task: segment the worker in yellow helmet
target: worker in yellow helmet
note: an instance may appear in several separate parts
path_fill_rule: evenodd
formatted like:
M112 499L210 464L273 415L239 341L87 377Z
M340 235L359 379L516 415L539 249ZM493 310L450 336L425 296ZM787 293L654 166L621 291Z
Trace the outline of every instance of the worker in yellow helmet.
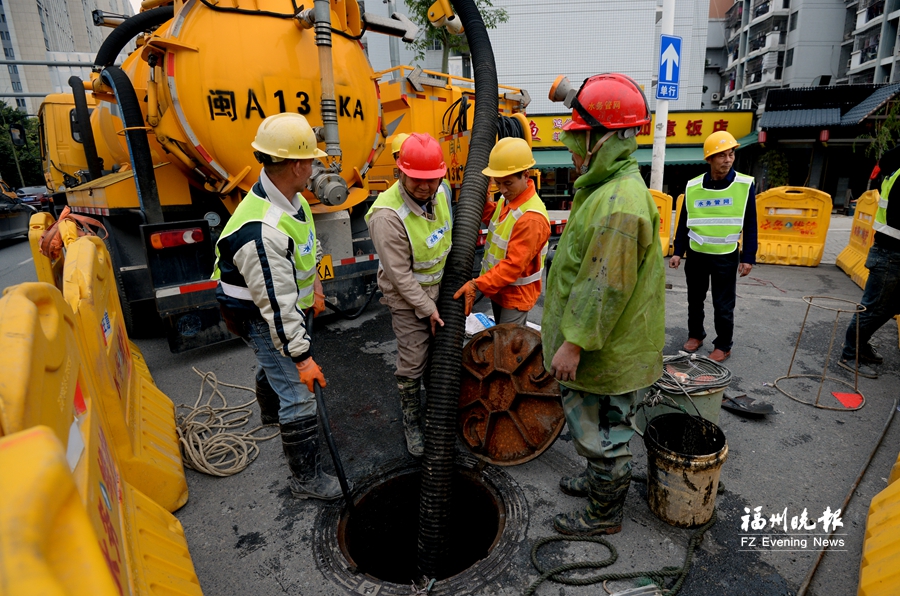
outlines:
M292 474L290 489L295 498L333 500L342 495L338 479L322 470L319 454L317 407L314 391L315 383L326 386L324 374L310 354L310 338L305 325L304 311L312 308L317 314L325 309L323 296L315 265L321 257L310 207L302 194L312 173L313 161L327 156L317 145L316 136L306 119L300 114L282 113L263 119L252 145L256 159L264 165L259 178L231 216L216 245L216 263L212 278L219 281L216 293L226 325L253 349L257 360L257 387L264 386L269 390L257 394L264 424L279 423L283 449Z
M740 145L728 131L718 131L711 134L704 143L704 156L709 165L709 172L688 181L674 242L674 253L669 262L669 268L677 269L686 252L685 274L688 292L688 339L682 349L693 354L701 347L706 336L704 328L704 302L711 284L716 338L713 343L714 349L709 357L716 362L722 362L730 356L733 343L734 311L736 300L736 276L747 276L753 267L757 250L757 223L754 179L733 169L735 150ZM737 243L743 233L742 247Z
M482 173L492 177L503 197L500 202L487 201L483 217L485 223L490 222L479 276L463 285L454 295L455 300L465 295L465 315L470 314L478 290L491 299L494 318L497 323L514 323L522 325L526 323L528 313L541 295L541 277L550 234L549 216L542 200L536 193L534 183L528 176L527 170L535 164L531 149L525 139L508 137L500 140L491 151L488 167Z
M392 154L395 162L398 160L400 152L401 147L403 143L410 135L406 133L398 133L394 138L391 145L392 147Z

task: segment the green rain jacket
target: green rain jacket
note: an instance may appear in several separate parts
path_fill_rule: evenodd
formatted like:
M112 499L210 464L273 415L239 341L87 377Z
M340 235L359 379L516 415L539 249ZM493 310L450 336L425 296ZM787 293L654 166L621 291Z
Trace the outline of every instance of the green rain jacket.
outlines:
M637 161L630 155L638 147L635 138L623 140L614 134L592 157L588 172L575 180L576 191L568 222L560 239L548 278L542 321L542 337L545 366L549 370L553 356L565 340L582 347L576 380L562 383L572 389L603 395L616 395L651 386L662 374L662 352L665 340L665 271L659 236L660 218L654 201L640 175ZM578 155L585 156L585 132L563 133L563 142Z

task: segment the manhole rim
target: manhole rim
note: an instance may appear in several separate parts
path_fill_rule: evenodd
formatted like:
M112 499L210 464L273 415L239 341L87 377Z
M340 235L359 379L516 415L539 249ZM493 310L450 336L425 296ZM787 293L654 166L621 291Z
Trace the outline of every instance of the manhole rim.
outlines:
M494 541L488 555L460 573L436 582L429 595L471 594L495 579L502 573L525 538L529 522L527 501L521 488L503 469L488 465L482 468L478 479L498 496L498 503L502 506L498 512L503 527ZM338 537L338 528L344 517L344 504L340 502L322 508L317 516L313 533L313 551L317 566L328 580L353 592L367 595L402 596L410 594L410 585L384 581L364 573L353 571L351 562L341 547ZM356 485L353 491L353 498L367 492L384 481L385 477L420 470L420 462L404 459L391 461ZM469 471L477 471L480 461L470 454L459 454L454 465Z

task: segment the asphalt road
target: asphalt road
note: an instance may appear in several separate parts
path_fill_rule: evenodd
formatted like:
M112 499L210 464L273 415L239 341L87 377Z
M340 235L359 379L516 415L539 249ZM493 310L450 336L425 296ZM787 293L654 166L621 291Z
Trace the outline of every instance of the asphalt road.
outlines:
M778 414L758 421L722 412L718 423L728 439L729 455L721 471L725 489L718 499L718 522L707 532L696 553L690 574L680 593L687 596L795 594L816 557L814 539L823 535L820 521L814 530L789 531L794 543L763 546L763 533L790 538L767 523L773 514L819 518L826 508L839 509L891 411L900 364L896 323L888 323L873 340L886 359L880 380L858 380L867 405L857 411L826 411L790 400L772 386L776 378L786 374L806 308L803 295L825 295L857 301L863 293L832 261L849 236L849 219L834 217L824 262L817 268L761 266L739 281L734 351L727 365L734 375L732 388L773 404ZM243 473L218 479L187 470L191 499L176 515L183 524L200 584L207 595L255 594L330 595L357 593L325 577L312 551L323 506L291 499L288 486L289 473L277 439L261 443L261 456ZM396 347L386 309L376 303L357 321L334 321L315 332L316 353L328 379L325 397L346 471L357 482L406 457L402 441L402 427L392 372ZM579 472L583 465L566 433L536 460L503 470L524 493L527 504L527 529L499 576L469 594L521 594L539 575L529 560L533 541L554 534L549 522L553 514L580 506L580 500L561 493L556 486L559 476ZM900 443L900 426L895 422L841 518L840 545L826 554L808 593L820 596L855 595L866 516L870 499L884 488ZM164 339L137 339L158 386L177 404L192 404L199 398L200 378L191 368L214 372L222 382L253 386L253 352L237 341L178 355L169 353ZM607 571L626 572L681 565L692 530L676 529L659 520L648 508L645 485L635 482L627 498L624 532L608 538L618 551L618 560ZM834 313L812 309L792 371L821 375L833 327ZM666 270L672 289L666 293L667 354L674 354L686 338L686 293L683 271ZM0 282L3 286L35 279L26 242L0 244ZM570 544L547 547L544 557L548 564L607 558L603 547ZM598 585L582 587L545 584L536 593L575 595L604 593ZM742 518L758 506L766 520L765 529L741 530ZM632 440L636 474L646 474L646 455L640 436ZM789 389L805 399L815 396L817 384L798 382ZM252 400L250 392L224 389L230 405ZM841 319L831 357L836 358L847 319ZM841 387L825 385L822 403L839 405L829 392ZM853 382L852 377L831 364L829 374ZM635 585L630 580L611 583L613 592ZM394 548L390 535L384 536L384 549ZM540 307L528 317L539 324ZM253 403L251 426L259 420Z

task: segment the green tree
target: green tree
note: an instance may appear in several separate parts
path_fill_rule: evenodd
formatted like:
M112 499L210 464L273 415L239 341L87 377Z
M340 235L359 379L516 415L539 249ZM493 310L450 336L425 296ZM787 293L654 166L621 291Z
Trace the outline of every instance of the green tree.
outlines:
M43 173L39 147L38 120L10 106L0 100L0 174L5 182L15 189L24 186L37 186L45 184ZM20 123L26 127L26 147L15 147L15 152L18 157L21 179L17 168L11 138L9 134L9 124Z
M449 58L451 51L466 55L469 51L465 35L454 35L445 28L435 28L428 19L428 10L435 0L404 0L409 10L409 18L419 26L419 32L415 40L408 46L416 52L416 61L422 60L427 49L434 47L435 42L439 42L443 50L441 71L445 73L449 72ZM505 9L501 8L495 8L491 0L474 0L477 6L487 29L496 28L499 24L507 22L509 17Z
M881 118L874 121L873 132L866 133L856 138L861 141L868 141L865 151L866 157L873 157L877 163L885 153L897 145L900 140L900 102L891 100L886 107L881 110ZM867 188L871 187L872 180L868 181ZM856 142L852 148L856 151Z
M759 163L764 167L764 179L766 180L768 188L774 188L782 186L787 186L789 182L789 164L783 152L773 149L768 149L759 159Z

